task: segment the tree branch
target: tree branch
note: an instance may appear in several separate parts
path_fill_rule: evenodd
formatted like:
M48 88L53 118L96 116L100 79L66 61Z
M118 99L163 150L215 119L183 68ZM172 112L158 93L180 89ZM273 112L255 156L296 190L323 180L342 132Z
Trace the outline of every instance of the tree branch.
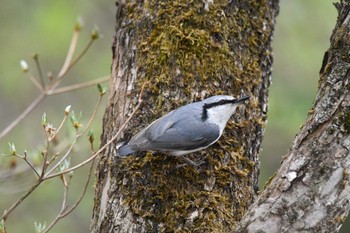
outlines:
M42 181L40 177L33 186L17 200L10 208L6 209L0 219L6 221L7 218L17 206L21 204L23 200L27 198L27 197L40 185L41 181Z
M75 27L73 35L67 55L64 63L59 73L55 79L49 83L45 87L41 87L40 83L30 74L30 79L38 88L41 92L40 94L25 110L0 133L0 139L6 135L36 107L44 98L54 92L61 82L69 70L80 61L80 60L86 53L92 45L94 41L98 38L98 32L93 32L89 42L85 47L82 52L80 52L76 59L72 60L77 44L80 33L80 27ZM78 89L78 84L73 87L67 87L54 94L65 92L70 90L70 89L74 90ZM38 69L39 75L42 75L40 65L37 65ZM90 86L91 82L87 85L85 84L81 84L81 88L82 87ZM36 60L37 64L38 62L37 58Z
M326 52L320 74L319 89L312 109L305 123L296 137L289 151L276 175L247 212L234 232L267 232L271 233L284 232L334 232L338 231L349 212L350 187L349 182L350 160L350 91L350 57L348 52L350 48L350 20L350 1L343 1L336 5L339 12L338 21L332 36L330 49Z
M76 90L81 89L87 87L94 86L100 83L108 81L110 78L110 76L106 76L104 77L103 77L93 80L82 83L80 83L72 85L59 88L56 89L51 91L49 94L51 95L55 94L59 94Z
M145 84L144 84L141 89L139 96L138 103L135 107L133 111L127 119L123 124L115 135L94 154L88 159L70 168L52 175L48 175L43 178L45 180L62 175L75 170L85 165L93 160L117 138L124 129L135 114L140 107L143 101L142 98L142 96Z

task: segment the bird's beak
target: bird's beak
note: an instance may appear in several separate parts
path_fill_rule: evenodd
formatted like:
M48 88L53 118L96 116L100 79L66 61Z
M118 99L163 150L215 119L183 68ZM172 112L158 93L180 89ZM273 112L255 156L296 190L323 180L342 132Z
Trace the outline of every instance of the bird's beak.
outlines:
M239 104L250 98L250 96L244 96L246 97L242 97L238 99L235 99L233 103L235 104Z

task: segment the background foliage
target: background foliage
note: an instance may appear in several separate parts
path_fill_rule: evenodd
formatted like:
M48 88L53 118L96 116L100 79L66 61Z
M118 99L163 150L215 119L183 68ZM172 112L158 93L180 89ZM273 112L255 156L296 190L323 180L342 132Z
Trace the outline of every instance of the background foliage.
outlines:
M111 43L114 32L115 10L113 1L83 1L53 0L49 1L37 0L12 1L4 0L0 9L0 43L1 47L0 60L0 131L16 117L39 93L19 67L19 61L24 58L31 65L31 70L36 73L31 55L38 52L45 75L49 70L56 74L62 66L72 33L72 29L78 17L83 17L85 24L78 47L78 52L87 42L91 31L96 25L103 36L94 45L78 66L73 69L63 84L66 85L94 79L109 74L111 61ZM276 170L299 128L304 121L317 91L318 73L322 62L323 54L329 46L329 38L335 24L336 10L332 5L332 1L304 0L281 1L273 44L274 56L273 84L270 89L269 115L261 160L261 186ZM46 111L49 122L57 124L63 116L64 108L69 104L77 112L82 111L86 121L93 110L98 94L95 87L49 97L17 127L10 134L0 141L0 154L8 151L8 142L15 142L18 151L26 150L34 155L44 144L44 135L41 124L41 114ZM49 222L54 218L60 207L62 196L61 182L52 180L43 185L10 216L7 225L9 232L20 232L27 228L34 232L34 222ZM88 194L76 211L53 228L52 232L88 232L93 202L93 192L91 187ZM24 173L18 177L0 181L0 211L8 207L19 195L18 191L29 187L34 178L30 173ZM81 187L80 183L87 171L81 171L74 175L70 192L72 200L77 196ZM93 127L97 139L101 131L103 109L105 105L103 104ZM76 151L77 160L87 153L83 142ZM9 158L0 158L0 171L10 164ZM70 135L68 125L66 135L61 136L62 140ZM344 226L341 232L348 232L350 228Z

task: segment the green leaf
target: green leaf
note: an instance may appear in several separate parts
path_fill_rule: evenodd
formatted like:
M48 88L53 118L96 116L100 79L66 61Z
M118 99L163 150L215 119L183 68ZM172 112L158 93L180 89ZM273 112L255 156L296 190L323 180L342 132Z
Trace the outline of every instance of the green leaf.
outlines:
M5 226L4 221L2 218L0 221L0 233L5 233Z
M70 161L69 159L65 159L58 167L57 169L59 173L60 172L61 172L69 168L70 166Z
M88 133L88 138L91 144L92 142L93 144L94 138L94 134L92 129L90 129Z
M46 228L46 222L43 223L43 224L39 222L40 223L34 222L35 229L36 233L42 233Z
M97 84L97 87L100 94L100 96L102 96L106 93L107 89L103 87L99 84Z
M41 122L44 128L45 126L46 128L47 122L47 116L45 112L44 112L42 116L42 118Z
M9 147L9 151L11 155L16 155L16 151L15 144L14 143L10 143L9 141L8 145Z
M92 40L96 40L100 38L100 34L98 30L97 29L93 29L91 33L91 38Z

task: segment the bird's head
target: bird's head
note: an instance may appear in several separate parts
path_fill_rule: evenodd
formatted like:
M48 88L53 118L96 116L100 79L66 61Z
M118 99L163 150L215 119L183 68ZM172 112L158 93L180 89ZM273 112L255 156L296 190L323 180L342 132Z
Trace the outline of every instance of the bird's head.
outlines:
M217 96L213 96L204 100L203 99L202 120L204 121L208 121L206 122L216 124L219 126L221 133L225 127L227 122L232 115L235 111L237 106L242 103L246 100L250 98L247 96L239 98L235 98L231 96L223 95L219 95Z

